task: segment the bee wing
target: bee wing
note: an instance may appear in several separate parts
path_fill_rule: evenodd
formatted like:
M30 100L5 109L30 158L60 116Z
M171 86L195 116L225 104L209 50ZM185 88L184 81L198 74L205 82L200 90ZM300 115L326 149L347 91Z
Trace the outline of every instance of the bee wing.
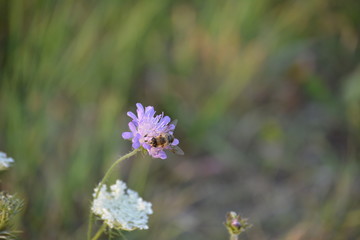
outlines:
M177 146L171 146L171 151L175 154L180 155L184 155L184 151L179 147Z
M175 120L174 120L167 124L167 131L174 131L175 128L178 121L176 118ZM174 125L173 126L173 127L170 126Z
M175 119L168 124L169 125L174 125L175 128L176 126L178 121L179 120Z

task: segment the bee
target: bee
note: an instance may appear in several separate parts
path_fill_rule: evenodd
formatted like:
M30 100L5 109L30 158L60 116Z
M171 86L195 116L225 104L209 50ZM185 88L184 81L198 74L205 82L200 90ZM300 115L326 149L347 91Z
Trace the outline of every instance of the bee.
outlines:
M163 148L167 146L171 145L171 144L174 140L174 136L172 134L164 133L156 137L152 137L149 143L152 147L161 147Z
M173 135L168 133L161 133L160 135L152 137L148 143L153 147L161 147L163 148L169 146L171 151L175 154L180 155L184 155L184 154L183 150L179 147L177 146L171 145L175 139ZM169 126L172 125L176 126L177 122L177 120L173 120L169 125Z

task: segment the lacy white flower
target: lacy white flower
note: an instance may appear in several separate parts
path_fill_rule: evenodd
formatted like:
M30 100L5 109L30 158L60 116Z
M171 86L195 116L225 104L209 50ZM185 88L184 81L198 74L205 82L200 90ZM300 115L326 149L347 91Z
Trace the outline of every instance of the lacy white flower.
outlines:
M14 162L13 158L9 157L7 157L6 153L2 152L0 152L0 171L3 170L5 170L11 166L11 162L12 163Z
M173 149L179 144L179 140L172 136L175 128L175 126L171 121L170 117L166 116L163 114L155 115L154 107L150 106L144 108L142 104L137 103L137 117L133 112L128 112L127 115L133 119L129 124L129 128L131 132L123 132L121 136L125 139L128 139L132 141L132 147L136 149L142 146L152 157L157 158L166 159L167 157L166 153L162 150L167 149ZM152 144L153 139L161 135L171 135L173 140L168 144Z
M13 224L17 214L23 209L23 201L19 199L15 196L8 194L4 192L0 192L0 239L8 239L6 240L14 239L18 239L14 237L17 235L18 231L17 231L13 228Z
M148 229L148 215L152 214L152 204L143 200L141 197L139 197L137 192L127 188L125 183L119 180L117 180L115 184L110 187L110 193L107 189L107 185L103 185L100 190L99 194L96 198L96 195L98 188L95 188L93 196L95 197L91 210L103 220L111 228L120 229L130 231L137 229Z

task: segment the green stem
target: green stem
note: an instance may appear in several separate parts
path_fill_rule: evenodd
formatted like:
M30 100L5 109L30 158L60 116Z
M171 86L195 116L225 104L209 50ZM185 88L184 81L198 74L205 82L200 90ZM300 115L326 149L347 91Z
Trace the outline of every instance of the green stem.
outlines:
M232 234L230 236L230 240L238 240L238 235Z
M97 240L101 235L104 231L106 227L105 223L104 223L94 236L92 239L93 240Z
M110 176L112 172L116 165L120 163L122 161L133 156L134 155L139 151L142 149L140 148L136 148L138 149L135 149L131 152L121 157L113 163L109 169L107 171L97 188L97 191L94 198L95 200L98 196L101 188ZM87 239L89 240L91 239L92 229L92 224L94 216L90 208L89 221L88 228Z

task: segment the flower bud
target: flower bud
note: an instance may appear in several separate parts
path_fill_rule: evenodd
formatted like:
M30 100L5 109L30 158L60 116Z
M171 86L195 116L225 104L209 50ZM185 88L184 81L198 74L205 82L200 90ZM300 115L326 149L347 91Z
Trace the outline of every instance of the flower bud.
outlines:
M247 219L245 218L241 218L240 214L237 214L236 212L230 211L232 212L228 212L226 216L226 220L225 225L231 235L238 235L243 232L247 229L251 227L252 225L248 223Z

